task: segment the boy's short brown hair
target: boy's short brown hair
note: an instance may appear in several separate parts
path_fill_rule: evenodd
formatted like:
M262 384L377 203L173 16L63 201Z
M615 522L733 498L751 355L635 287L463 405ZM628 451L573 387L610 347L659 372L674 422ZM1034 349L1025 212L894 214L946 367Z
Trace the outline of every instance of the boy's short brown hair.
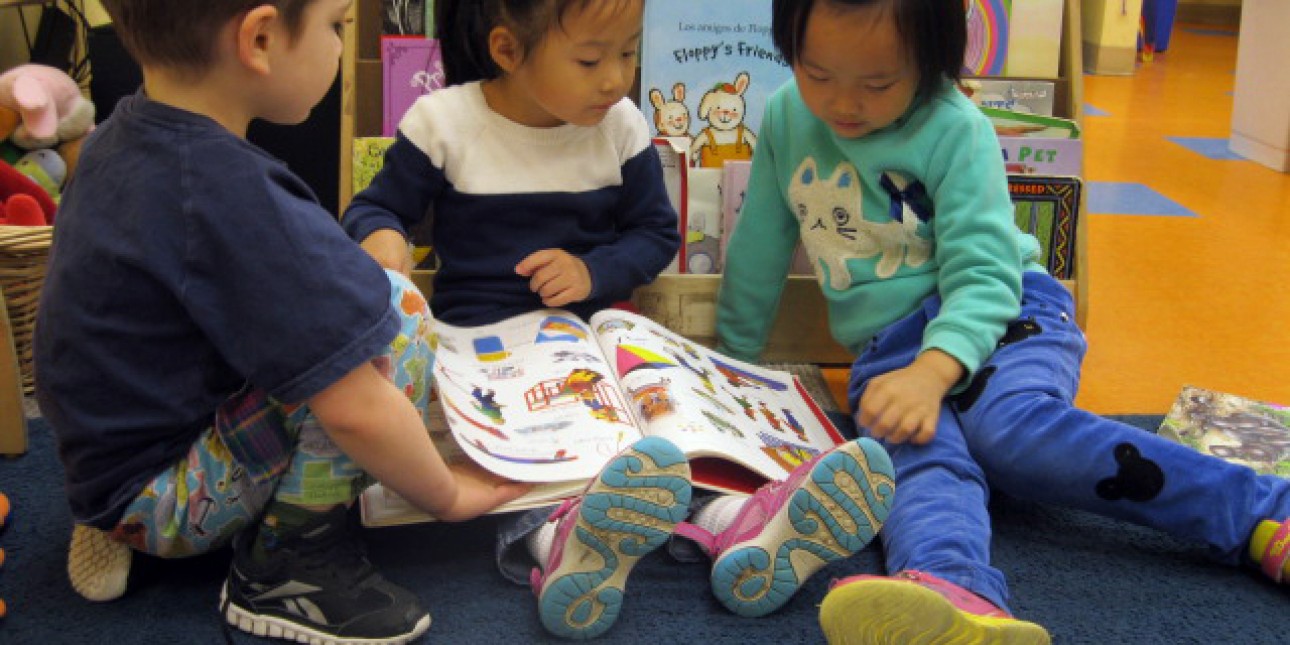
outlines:
M294 38L299 29L304 10L314 0L102 0L102 5L112 19L115 31L125 47L140 64L182 68L191 71L205 71L213 61L214 43L218 32L234 17L262 5L271 5L278 8L290 35Z

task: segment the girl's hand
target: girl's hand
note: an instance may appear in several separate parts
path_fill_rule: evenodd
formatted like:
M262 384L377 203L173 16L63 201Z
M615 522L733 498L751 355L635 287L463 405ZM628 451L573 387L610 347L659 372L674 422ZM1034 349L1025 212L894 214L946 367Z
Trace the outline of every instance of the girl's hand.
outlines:
M956 359L939 350L932 349L924 352L909 366L871 379L860 401L856 419L858 424L869 431L872 437L897 444L911 441L916 444L927 444L934 438L940 410L946 393L963 376L963 367Z
M379 229L368 235L361 243L361 247L367 252L384 268L389 269L410 277L414 264L410 245L401 233L392 229Z
M531 254L516 265L515 270L518 275L530 278L530 289L541 297L544 305L550 307L560 307L571 303L580 302L590 296L592 286L589 271L584 262L579 258L559 249L544 249Z
M462 463L451 463L448 468L452 473L458 488L457 498L449 511L439 514L438 519L453 522L471 519L488 512L527 493L533 488L533 484L510 481L482 468L473 462L466 461Z

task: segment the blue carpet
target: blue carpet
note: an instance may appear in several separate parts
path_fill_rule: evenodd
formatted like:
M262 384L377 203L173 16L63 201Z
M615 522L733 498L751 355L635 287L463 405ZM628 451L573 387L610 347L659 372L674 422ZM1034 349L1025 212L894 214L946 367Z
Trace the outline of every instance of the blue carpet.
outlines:
M1057 644L1158 643L1282 643L1290 625L1287 593L1252 571L1219 566L1207 560L1203 547L1181 543L1155 531L1077 511L1007 499L995 499L994 561L1010 578L1017 614L1047 626ZM64 560L71 526L52 440L43 422L32 422L30 453L0 462L0 490L9 496L15 508L0 539L7 556L0 571L0 595L8 604L9 616L0 621L0 642L12 644L110 643L114 645L223 642L215 605L230 555L226 552L171 563L137 555L127 595L113 603L93 604L80 600L67 583ZM502 581L492 563L493 520L486 519L459 525L428 525L372 530L366 534L374 562L392 579L418 592L435 619L426 640L441 643L506 643L551 642L538 623L530 591ZM603 643L820 643L816 609L830 578L881 569L878 554L873 546L848 562L835 563L813 578L782 611L762 619L742 619L723 611L707 588L706 566L677 564L660 553L644 558L630 580L623 614ZM1140 428L1155 429L1160 417L1122 417ZM263 642L237 633L234 643Z

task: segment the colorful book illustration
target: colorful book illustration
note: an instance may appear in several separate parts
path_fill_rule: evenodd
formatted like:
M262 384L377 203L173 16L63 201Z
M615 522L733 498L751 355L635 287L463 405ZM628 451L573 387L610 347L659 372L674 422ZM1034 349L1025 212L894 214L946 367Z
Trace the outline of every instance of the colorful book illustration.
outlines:
M986 76L1058 78L1064 6L1062 0L966 0L967 36L964 69L969 75Z
M381 36L381 55L383 75L383 103L382 136L394 137L400 121L418 97L445 86L445 78L439 41L421 36L387 36Z
M1009 37L1009 0L966 0L967 34L967 44L963 69L972 75L979 76L1002 75L1008 55Z
M641 61L640 106L653 123L658 136L681 137L689 141L691 163L705 167L718 167L727 159L750 159L756 144L756 135L768 96L791 77L791 71L775 49L770 34L771 0L739 0L707 1L685 0L651 0L646 7Z
M619 310L605 310L585 321L563 310L545 309L482 327L462 328L436 322L437 351L432 375L448 434L458 452L494 473L517 481L540 482L543 486L505 509L539 506L576 493L617 453L644 435L665 436L691 457L694 483L714 490L749 492L768 480L785 478L796 466L843 440L794 375L730 359L672 332L645 317ZM427 520L378 485L364 494L364 518L369 525Z
M1158 430L1161 435L1205 453L1248 466L1261 473L1290 477L1290 408L1189 385L1184 387Z
M1076 250L1075 246L1076 230L1082 195L1082 180L1074 176L1024 175L1008 175L1008 188L1013 204L1017 226L1022 230L1035 236L1039 241L1045 266L1054 278L1068 280L1074 278Z

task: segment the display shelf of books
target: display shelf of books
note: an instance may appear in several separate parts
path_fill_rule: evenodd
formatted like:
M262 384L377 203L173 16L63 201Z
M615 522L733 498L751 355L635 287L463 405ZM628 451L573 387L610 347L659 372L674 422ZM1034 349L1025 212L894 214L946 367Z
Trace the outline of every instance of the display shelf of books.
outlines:
M382 135L383 95L381 51L383 3L390 0L357 0L352 7L353 27L346 30L342 70L340 206L343 211L355 191L354 174L366 172L355 164L356 138L373 138ZM715 301L720 282L719 259L713 262L711 248L702 241L711 235L696 224L723 219L721 199L708 200L712 215L692 220L694 226L687 225L686 237L694 251L685 256L688 270L664 274L652 284L638 290L634 300L644 314L680 334L706 345L715 342ZM853 356L832 340L827 324L826 306L812 275L792 275L785 287L778 318L767 345L765 361L835 365L849 364ZM1026 30L1040 24L1052 58L1052 33L1059 33L1056 75L1040 74L1033 64L1007 80L1051 84L1051 113L1079 125L1082 118L1081 0L1033 0L1033 9L1047 8L1047 23L1032 15L1017 19L1017 29ZM739 93L762 92L774 82L767 75L746 79L733 72L721 83L687 87L683 98L677 96L674 82L655 88L645 81L648 74L643 71L640 85L632 94L652 121L659 106L681 101L696 111L693 127L702 127L701 102L716 90ZM1088 307L1087 238L1083 199L1075 210L1073 248L1068 264L1069 275L1062 280L1075 296L1077 323L1084 324ZM969 11L970 30L973 21L998 20L1008 6L1032 8L1030 3L1005 3L998 0L970 0ZM431 280L430 272L414 271L414 280L428 292ZM694 5L722 6L726 3L670 0L687 9ZM1061 25L1053 25L1052 10L1060 3ZM1082 158L1076 158L1073 175L1082 176ZM971 47L983 48L990 39L978 37ZM697 177L701 185L718 181L715 177ZM999 78L989 73L973 77L985 81ZM650 37L647 32L642 54L647 57ZM1005 75L1010 70L996 65L994 71ZM1027 55L1027 60L1043 62L1046 58ZM764 57L761 51L752 51L749 56ZM669 1L659 0L652 4L667 5ZM659 89L656 97L649 94L651 89ZM1027 41L1018 37L1008 43ZM357 149L367 149L361 140ZM696 169L719 173L718 169Z

